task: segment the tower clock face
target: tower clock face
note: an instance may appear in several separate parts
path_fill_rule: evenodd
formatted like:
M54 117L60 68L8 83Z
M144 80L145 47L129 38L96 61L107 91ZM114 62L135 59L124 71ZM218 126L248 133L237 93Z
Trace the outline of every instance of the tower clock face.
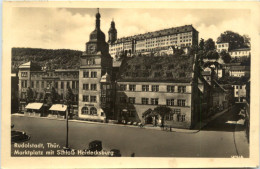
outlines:
M92 54L96 52L96 46L94 45L90 45L89 48L89 52Z

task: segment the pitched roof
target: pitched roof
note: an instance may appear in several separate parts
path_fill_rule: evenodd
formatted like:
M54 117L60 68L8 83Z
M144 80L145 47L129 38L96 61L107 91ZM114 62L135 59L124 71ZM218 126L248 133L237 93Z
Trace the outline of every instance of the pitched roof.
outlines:
M192 81L193 66L194 60L193 56L182 55L180 56L170 56L152 57L150 56L146 57L142 57L128 58L122 62L121 66L119 70L119 77L118 81L125 82L165 82L184 83L188 83Z
M118 40L114 43L118 43L130 41L135 39L136 40L142 40L144 39L158 37L173 34L183 33L193 31L199 32L195 29L194 29L192 25L184 25L184 26L168 28L169 29L165 29L152 32L148 32L143 34L140 34L132 36L125 37L117 39Z
M237 49L234 49L229 51L229 52L242 51L250 51L252 49L248 48L241 48Z
M19 66L19 68L30 68L31 64L31 61L24 63Z

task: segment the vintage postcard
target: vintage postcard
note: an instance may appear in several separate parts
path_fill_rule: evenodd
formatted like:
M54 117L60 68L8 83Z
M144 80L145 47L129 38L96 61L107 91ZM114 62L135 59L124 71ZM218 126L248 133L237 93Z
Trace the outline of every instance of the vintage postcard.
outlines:
M255 167L259 165L259 60L260 6L258 2L118 2L4 2L3 7L2 103L2 150L1 155L3 168L141 168L234 167Z

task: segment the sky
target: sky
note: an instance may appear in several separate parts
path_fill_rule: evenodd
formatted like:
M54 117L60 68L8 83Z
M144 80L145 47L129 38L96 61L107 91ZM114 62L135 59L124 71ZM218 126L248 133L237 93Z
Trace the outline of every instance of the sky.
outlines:
M238 33L242 35L248 34L248 27L250 24L250 10L234 9L150 9L127 9L119 8L115 9L111 8L100 8L101 20L101 29L106 35L106 40L108 40L108 32L112 19L114 19L119 38L127 36L149 32L178 26L191 25L199 32L199 38L210 39L216 40L218 36L226 30L230 30ZM89 34L95 29L95 15L98 9L84 8L33 8L17 7L12 9L12 15L9 23L11 36L12 36L12 47L26 47L52 49L64 49L85 50L85 44L89 39Z

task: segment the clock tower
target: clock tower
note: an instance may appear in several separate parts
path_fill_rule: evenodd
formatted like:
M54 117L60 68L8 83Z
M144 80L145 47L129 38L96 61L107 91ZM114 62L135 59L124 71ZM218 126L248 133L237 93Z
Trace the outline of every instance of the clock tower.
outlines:
M95 30L91 32L90 37L89 35L89 40L86 44L86 50L80 58L79 83L79 97L78 114L79 118L83 119L101 121L105 121L108 117L111 112L111 104L108 97L104 95L109 95L110 92L109 83L104 83L102 80L102 76L104 80L104 74L108 77L112 75L112 58L109 53L109 46L105 39L105 34L101 31L100 26L100 20L101 16L98 9L96 15ZM104 86L107 87L104 93Z
M86 43L86 53L89 54L94 54L98 52L101 52L102 54L106 54L110 51L108 51L108 47L109 47L105 40L105 34L101 31L100 26L100 20L101 16L98 8L98 11L96 15L95 30L91 32L89 39L89 42Z

